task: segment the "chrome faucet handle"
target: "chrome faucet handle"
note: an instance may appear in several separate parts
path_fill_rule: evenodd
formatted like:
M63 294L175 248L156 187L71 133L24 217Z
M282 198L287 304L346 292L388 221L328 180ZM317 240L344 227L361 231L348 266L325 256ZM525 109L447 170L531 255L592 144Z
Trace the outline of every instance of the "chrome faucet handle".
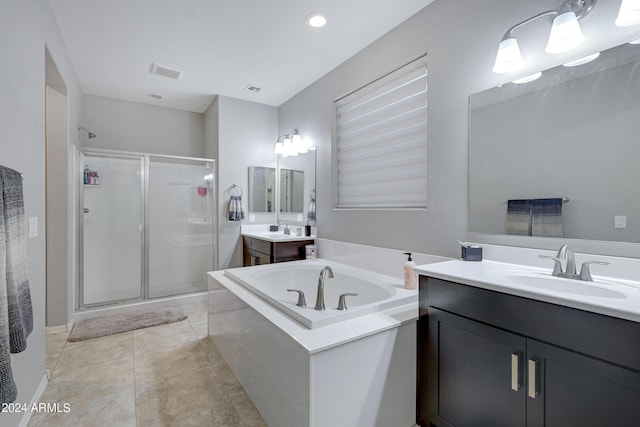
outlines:
M554 267L552 273L553 276L557 276L563 273L562 270L561 258L552 256L542 255L538 255L539 258L555 260Z
M572 247L568 245L563 245L558 251L556 257L562 259L566 259L567 263L566 262L565 273L569 275L576 275L575 257L574 252Z
M287 289L288 292L297 292L298 294L298 300L296 304L296 306L302 307L306 307L306 302L305 298L304 291L297 289Z
M356 293L344 293L339 296L338 307L337 305L337 310L347 310L348 308L346 304L346 297L349 296L357 296L360 294Z
M582 263L580 274L580 280L587 281L593 281L590 270L590 265L594 264L597 265L608 265L609 263L610 262L594 261L586 261Z

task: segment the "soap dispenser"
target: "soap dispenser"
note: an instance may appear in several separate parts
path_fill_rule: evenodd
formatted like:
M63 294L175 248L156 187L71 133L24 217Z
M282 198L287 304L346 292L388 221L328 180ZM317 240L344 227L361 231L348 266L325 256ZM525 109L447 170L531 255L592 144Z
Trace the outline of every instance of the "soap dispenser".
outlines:
M408 255L408 259L404 265L404 288L411 290L416 290L416 276L414 270L416 264L412 259L412 253L407 252L403 254Z

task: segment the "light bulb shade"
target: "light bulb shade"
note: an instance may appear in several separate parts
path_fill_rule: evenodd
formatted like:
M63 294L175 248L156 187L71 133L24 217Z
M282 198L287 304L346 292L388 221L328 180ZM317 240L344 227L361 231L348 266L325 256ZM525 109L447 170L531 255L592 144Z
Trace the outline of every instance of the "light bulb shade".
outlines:
M615 21L615 25L619 27L623 27L635 25L640 23L640 0L622 0L618 15Z
M596 59L600 56L600 52L596 52L596 53L577 59L563 64L562 65L566 67L573 67L581 65L586 64Z
M518 84L522 84L531 82L536 80L541 77L542 73L543 72L536 72L536 73L514 80L513 79L513 83Z
M521 55L517 40L513 37L509 37L501 40L498 50L495 63L493 68L493 72L498 74L513 71L525 64Z
M545 52L552 54L565 52L580 45L585 39L580 27L578 20L574 12L569 11L556 16L554 19Z
M284 154L284 147L282 142L278 141L275 146L274 153L275 154Z
M302 144L302 140L301 136L297 133L294 133L291 138L292 142L292 145L293 149L297 152L301 152L302 148L303 150Z

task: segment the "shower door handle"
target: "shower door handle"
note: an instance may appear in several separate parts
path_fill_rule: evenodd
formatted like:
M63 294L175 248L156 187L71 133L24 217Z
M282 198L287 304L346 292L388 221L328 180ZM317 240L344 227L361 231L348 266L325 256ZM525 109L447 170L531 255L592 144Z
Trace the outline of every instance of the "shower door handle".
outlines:
M83 213L85 213L85 214L90 212L89 208L83 208Z

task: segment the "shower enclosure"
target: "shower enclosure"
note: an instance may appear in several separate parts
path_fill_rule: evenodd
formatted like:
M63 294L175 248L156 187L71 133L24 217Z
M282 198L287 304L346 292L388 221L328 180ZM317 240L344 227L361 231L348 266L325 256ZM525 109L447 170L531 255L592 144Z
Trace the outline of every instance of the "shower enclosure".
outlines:
M206 290L206 272L215 269L214 225L215 221L214 196L215 165L213 160L97 150L81 150L78 157L79 201L80 216L78 309L150 299Z

